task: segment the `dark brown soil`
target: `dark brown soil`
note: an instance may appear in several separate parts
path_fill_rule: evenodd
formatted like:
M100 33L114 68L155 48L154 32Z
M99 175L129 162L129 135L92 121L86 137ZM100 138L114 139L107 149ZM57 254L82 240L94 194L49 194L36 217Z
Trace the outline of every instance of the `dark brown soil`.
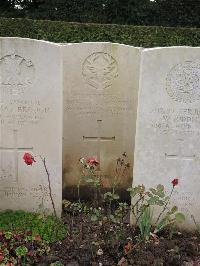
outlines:
M144 243L138 238L139 232L135 232L128 222L128 217L121 223L116 223L109 221L103 221L100 219L97 221L91 221L91 214L86 214L82 212L72 213L64 211L63 220L68 226L69 230L68 234L62 242L56 243L52 246L52 251L48 258L44 258L50 262L59 261L65 265L70 266L76 266L80 265L91 266L108 266L117 265L122 266L135 265L133 266L144 265L148 266L151 265L159 266L163 265L176 266L196 266L200 265L200 239L198 235L184 232L177 232L171 236L169 231L162 232L157 236L153 235L149 240Z

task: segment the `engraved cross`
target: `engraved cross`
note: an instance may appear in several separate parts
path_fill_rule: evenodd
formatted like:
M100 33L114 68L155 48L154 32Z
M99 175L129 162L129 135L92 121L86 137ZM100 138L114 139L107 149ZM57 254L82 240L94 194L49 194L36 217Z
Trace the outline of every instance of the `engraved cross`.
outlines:
M13 146L15 147L1 147L0 145L0 153L1 151L6 152L13 152L14 154L14 161L15 177L15 181L18 182L18 152L25 151L29 151L33 150L33 147L18 147L18 134L17 130L13 130L14 145ZM1 169L2 167L2 165L0 165Z
M98 171L99 169L100 171L101 159L101 142L115 141L115 136L111 137L108 137L102 136L101 127L102 129L102 120L97 120L97 135L95 136L83 136L83 140L86 141L93 141L97 142L97 159L99 162L100 163Z
M195 156L196 155L190 154L186 154L182 151L183 149L184 140L182 139L180 139L178 140L180 144L179 145L178 153L170 153L172 154L165 153L165 158L168 159L172 159L176 160L174 159L181 161L181 160L190 161L194 160Z

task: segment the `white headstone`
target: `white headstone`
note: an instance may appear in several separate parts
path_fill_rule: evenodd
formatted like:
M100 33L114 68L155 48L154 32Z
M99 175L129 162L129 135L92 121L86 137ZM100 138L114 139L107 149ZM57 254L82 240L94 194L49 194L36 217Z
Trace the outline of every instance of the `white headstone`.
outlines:
M46 209L53 212L49 194L49 189L47 176L43 165L40 156L45 157L48 170L49 170L53 197L56 207L57 215L61 215L62 185L62 79L62 72L61 51L60 46L52 43L27 39L13 38L0 38L0 210L6 209L36 211ZM25 152L31 153L35 158L36 162L31 166L26 165L23 160L23 156Z
M63 156L64 178L64 185L71 186L77 185L80 174L77 164L80 157L85 157L96 156L100 163L100 171L103 176L109 177L114 175L116 159L125 151L127 154L132 168L134 144L134 138L137 103L137 96L139 76L140 48L136 48L124 45L108 43L83 43L79 44L69 44L63 45L64 69L64 129ZM128 176L121 181L120 187L130 186L132 181L132 170Z
M200 223L200 48L180 47L145 49L142 53L140 85L138 100L138 105L137 126L135 152L135 159L133 185L142 184L148 187L153 187L161 183L169 192L172 186L171 181L175 178L179 178L179 183L175 190L172 203L178 207L180 211L186 215L186 220L184 227L187 229L196 227L191 217L192 214L198 223Z

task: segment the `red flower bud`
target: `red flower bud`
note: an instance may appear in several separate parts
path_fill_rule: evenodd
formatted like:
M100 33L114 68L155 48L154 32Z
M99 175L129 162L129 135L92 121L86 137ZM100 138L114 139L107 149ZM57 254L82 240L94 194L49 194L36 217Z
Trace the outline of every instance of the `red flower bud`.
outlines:
M24 161L27 165L32 165L33 163L34 161L35 163L35 160L33 156L29 153L25 153L23 157Z
M100 164L99 163L95 157L91 157L87 159L87 163L92 166L96 166Z
M177 177L175 180L174 178L171 182L173 185L173 187L177 185L178 185L179 180L178 179Z

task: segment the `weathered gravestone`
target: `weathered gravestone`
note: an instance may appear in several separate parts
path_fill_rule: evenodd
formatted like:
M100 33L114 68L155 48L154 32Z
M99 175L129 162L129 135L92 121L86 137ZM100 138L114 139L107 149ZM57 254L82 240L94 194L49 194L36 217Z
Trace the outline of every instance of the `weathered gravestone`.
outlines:
M40 156L45 157L48 169L50 174L52 193L56 208L57 214L61 215L62 185L62 79L61 49L59 45L46 42L27 39L13 38L0 38L0 210L7 209L11 209L15 210L19 209L33 211L47 209L51 212L53 211L49 195L49 191L48 180ZM31 153L35 156L36 162L31 166L27 166L22 159L25 152Z
M172 204L177 205L182 212L186 215L186 222L184 225L187 229L196 227L191 217L193 215L198 223L200 222L200 48L180 47L173 47L167 48L145 49L142 54L139 95L135 152L135 159L133 185L142 184L148 187L153 187L161 183L169 192L172 186L171 181L175 178L179 178L179 183L175 190L172 200Z
M80 157L86 158L95 155L100 162L99 174L106 178L107 182L107 186L109 186L109 178L113 177L115 169L116 159L124 152L126 152L132 167L133 160L134 138L137 103L137 97L139 74L140 49L124 45L108 43L83 43L79 44L73 44L63 45L64 69L64 132L63 153L64 183L67 187L77 185L80 174L77 164ZM130 174L121 182L120 186L125 187L132 184L132 173L130 169Z

